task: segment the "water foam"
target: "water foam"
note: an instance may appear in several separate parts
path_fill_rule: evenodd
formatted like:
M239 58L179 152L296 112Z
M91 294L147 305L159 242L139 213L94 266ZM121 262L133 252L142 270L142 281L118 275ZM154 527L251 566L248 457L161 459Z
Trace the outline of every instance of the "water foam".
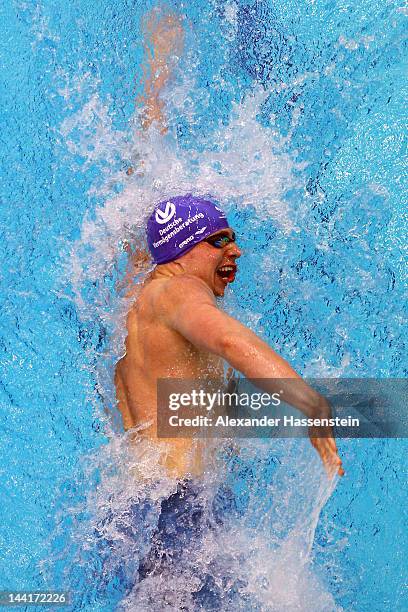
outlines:
M145 444L131 445L129 435L115 434L107 422L108 444L87 463L88 482L99 481L87 495L81 510L72 509L69 515L78 515L73 532L74 561L78 568L78 590L98 575L92 594L96 599L110 596L109 585L120 575L119 583L128 587L118 606L126 610L160 610L167 606L173 609L194 609L193 595L202 585L202 577L209 574L220 592L221 609L278 611L309 610L324 611L338 609L312 567L312 545L319 515L334 486L328 484L318 460L307 441L242 443L239 459L222 457L215 468L205 473L202 501L206 508L211 508L221 481L229 481L240 501L242 511L215 532L209 530L199 546L188 551L177 574L166 580L163 576L153 576L138 584L138 562L148 550L150 539L157 525L161 502L176 490L177 483L163 473L157 449ZM112 341L98 363L96 373L107 405L115 406L112 378L114 361L122 354L128 300L115 292L115 282L123 271L119 264L125 248L141 239L145 219L155 202L183 193L211 194L228 207L233 204L252 211L251 223L256 226L256 218L271 219L287 234L295 228L292 212L284 197L286 189L300 187L294 171L299 167L284 151L285 142L274 129L262 127L256 118L266 97L266 92L249 93L241 104L233 104L229 124L216 130L207 146L198 151L179 147L173 131L165 138L155 129L143 133L138 127L138 114L136 110L130 135L115 130L109 114L109 101L103 101L96 90L80 109L64 121L60 129L70 154L84 158L84 169L95 164L101 166L103 178L91 187L90 196L102 202L83 222L80 239L72 245L66 267L77 306L84 320L98 318L109 330ZM142 528L132 523L128 508L136 501L139 505L148 504L149 512ZM167 109L170 114L177 111L177 100L185 95L187 81L180 79ZM265 469L272 457L275 461L272 474Z
M328 484L316 456L311 458L307 443L298 444L294 441L244 441L231 452L216 444L209 453L206 471L201 481L198 502L204 510L203 524L207 524L202 539L191 539L169 575L166 571L150 575L140 582L138 575L139 562L147 557L159 520L162 502L177 491L177 482L167 476L160 463L160 452L149 441L132 439L132 432L114 438L85 462L83 477L97 484L89 490L85 500L70 509L69 516L74 517L74 528L63 556L72 559L72 565L65 570L84 607L93 597L99 603L119 594L117 609L157 611L167 608L192 610L211 609L197 605L196 594L203 588L220 610L257 610L265 612L284 612L315 610L323 612L340 610L313 569L311 550L316 526L321 509L333 490L335 482ZM234 491L233 503L227 506L220 492ZM164 548L160 554L172 554L172 548ZM84 590L87 584L92 585L91 589ZM62 525L68 520L65 514Z

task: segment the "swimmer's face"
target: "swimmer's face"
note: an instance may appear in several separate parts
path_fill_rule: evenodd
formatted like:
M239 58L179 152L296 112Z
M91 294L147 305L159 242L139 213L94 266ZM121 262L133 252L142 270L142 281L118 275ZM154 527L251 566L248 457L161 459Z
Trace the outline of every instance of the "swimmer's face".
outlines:
M184 259L190 272L204 280L213 292L215 296L222 297L224 294L226 286L234 281L237 269L236 260L241 256L241 252L235 242L230 242L219 248L208 242L202 241L186 254ZM233 229L227 228L217 231L208 238L221 238L226 236L231 239L234 237Z

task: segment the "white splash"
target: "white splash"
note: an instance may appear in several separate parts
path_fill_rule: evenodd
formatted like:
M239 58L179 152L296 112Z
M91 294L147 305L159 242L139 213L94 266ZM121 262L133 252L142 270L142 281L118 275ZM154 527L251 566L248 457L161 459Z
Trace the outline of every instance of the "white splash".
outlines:
M289 187L299 186L299 179L294 177L295 162L283 151L284 139L279 139L273 128L263 128L256 118L266 94L259 92L247 96L242 105L234 104L229 125L219 129L213 136L210 149L200 152L182 149L171 135L164 137L157 131L151 130L146 134L135 126L132 137L113 129L108 103L102 103L98 93L94 93L82 108L64 121L60 129L70 152L84 158L84 170L90 165L100 163L109 168L106 180L91 190L89 195L101 199L101 206L97 207L93 218L86 216L83 223L80 240L73 245L68 269L77 297L77 302L84 314L86 309L81 297L81 289L86 281L95 281L111 271L120 253L121 240L132 234L142 235L147 215L158 201L180 194L212 195L227 208L233 201L243 208L252 207L259 219L271 219L287 233L294 229L289 208L283 196ZM122 168L117 169L121 158L134 172L128 177ZM81 255L85 247L85 258Z
M139 130L136 112L131 135L114 130L108 101L103 101L95 90L80 109L64 121L60 130L70 152L83 158L85 168L98 163L105 172L105 179L91 190L90 195L101 201L94 214L84 217L80 238L70 250L65 271L75 295L75 301L84 319L98 317L115 332L108 354L98 364L99 382L108 404L114 405L112 382L112 364L120 353L125 331L126 301L113 293L111 287L104 285L104 278L115 273L124 240L138 240L143 232L147 215L158 201L183 193L210 194L226 207L237 202L241 208L252 207L254 219L271 219L287 234L295 229L290 210L284 196L286 189L300 187L294 171L298 167L284 151L285 141L274 128L261 127L257 117L267 94L262 91L248 94L242 104L233 104L229 124L218 128L202 151L186 150L179 146L173 132L165 137L152 128L148 133ZM260 441L241 446L241 459L254 469L273 455L279 457L280 465L267 485L260 475L247 484L248 509L235 525L218 531L217 538L209 531L200 549L191 552L191 558L180 576L165 584L160 577L152 577L138 585L136 560L145 554L148 544L124 536L120 524L131 527L127 513L131 499L150 500L153 510L148 529L154 530L160 510L160 502L174 492L176 484L160 472L160 461L151 448L141 447L129 458L128 437L121 438L110 431L110 443L97 461L102 473L102 481L97 490L90 493L87 503L92 520L81 529L103 528L103 536L111 542L112 556L104 570L108 573L123 565L136 586L121 603L122 610L156 610L165 605L192 610L192 593L199 588L199 576L210 569L217 585L239 580L240 595L252 598L262 611L337 610L335 603L311 568L311 552L318 516L331 491L312 447L300 440L264 445ZM204 501L208 507L226 467L204 475L207 486ZM167 112L176 112L181 100L186 111L187 89L185 80L173 90ZM78 531L91 548L95 543L90 536ZM96 288L91 297L83 289L90 284ZM69 99L69 94L64 87L60 93ZM294 111L291 123L296 124L297 117ZM125 168L132 167L132 173L126 174Z

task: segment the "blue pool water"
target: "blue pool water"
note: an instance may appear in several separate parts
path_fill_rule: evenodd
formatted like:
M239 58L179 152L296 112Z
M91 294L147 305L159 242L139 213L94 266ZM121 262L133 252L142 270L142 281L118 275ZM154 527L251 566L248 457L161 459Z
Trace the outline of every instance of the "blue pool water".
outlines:
M0 589L64 589L72 593L71 610L158 609L163 585L151 584L143 596L131 590L146 535L122 536L129 498L154 499L148 524L153 530L158 502L172 491L172 484L159 477L157 490L145 490L128 475L155 460L141 449L137 458L130 458L117 421L108 416L114 406L112 368L122 353L125 301L116 290L127 264L123 241L136 242L151 202L183 192L212 193L225 204L244 250L239 274L224 307L264 338L304 375L351 377L407 377L406 139L406 10L401 0L314 0L170 2L166 6L181 13L186 34L185 52L165 93L169 135L141 134L135 100L140 91L141 66L144 56L140 19L154 4L128 0L10 0L1 4L1 74L3 107L1 205L1 454ZM406 440L339 440L346 476L330 490L307 440L244 443L239 460L230 459L207 482L210 493L224 479L237 494L239 510L215 542L211 537L194 562L205 563L219 582L224 610L329 611L403 610L406 606L406 449ZM170 608L179 609L193 588L187 565L169 593ZM239 577L240 597L231 598Z

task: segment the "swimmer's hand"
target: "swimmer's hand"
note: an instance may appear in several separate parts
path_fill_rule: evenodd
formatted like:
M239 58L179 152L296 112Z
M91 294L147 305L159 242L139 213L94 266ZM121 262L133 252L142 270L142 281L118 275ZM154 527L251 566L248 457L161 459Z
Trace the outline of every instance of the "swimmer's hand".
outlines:
M342 462L339 456L333 433L333 428L329 426L311 426L309 429L309 437L312 445L319 454L322 461L328 477L331 479L336 473L340 476L344 476L344 471L342 467ZM314 418L331 418L331 411L330 407L327 403L324 408L319 410L319 414L314 415Z

